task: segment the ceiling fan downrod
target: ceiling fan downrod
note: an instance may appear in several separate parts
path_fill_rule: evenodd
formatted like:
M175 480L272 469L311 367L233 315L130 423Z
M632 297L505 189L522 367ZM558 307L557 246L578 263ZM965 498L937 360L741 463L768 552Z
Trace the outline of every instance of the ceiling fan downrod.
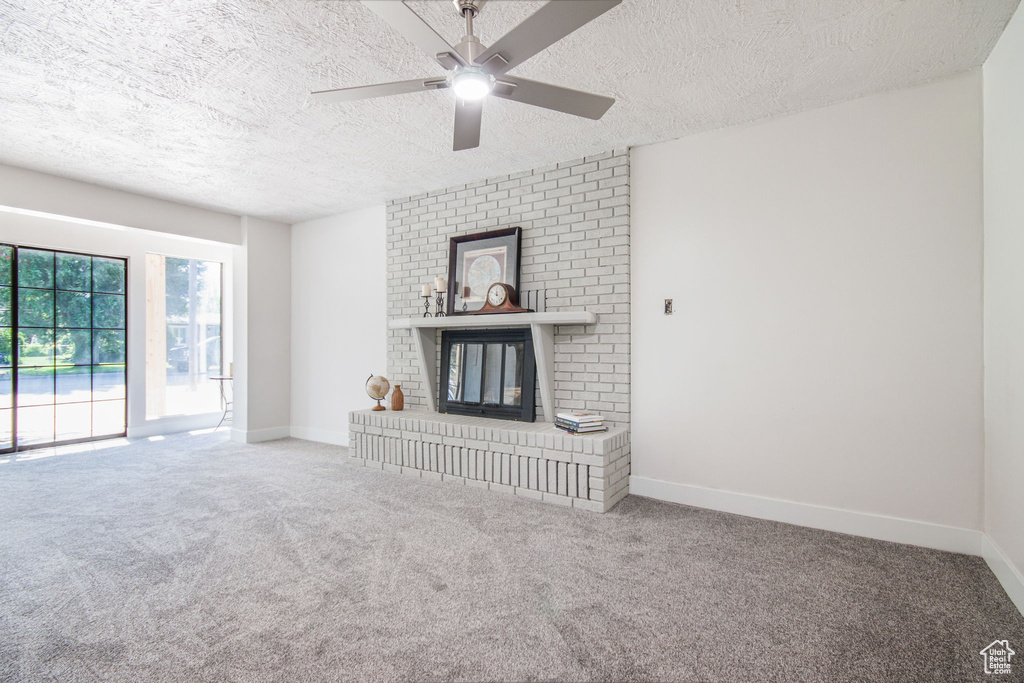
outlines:
M466 34L460 43L454 46L455 50L468 62L472 64L476 63L476 58L484 52L485 48L480 41L474 34L474 28L473 23L474 19L479 13L486 0L453 0L454 6L465 19L466 25Z

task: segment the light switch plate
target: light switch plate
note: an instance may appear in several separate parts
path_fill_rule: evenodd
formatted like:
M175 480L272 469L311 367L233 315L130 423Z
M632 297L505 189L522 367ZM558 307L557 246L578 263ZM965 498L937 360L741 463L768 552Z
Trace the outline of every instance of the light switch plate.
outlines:
M664 310L665 315L673 315L673 299L665 299Z

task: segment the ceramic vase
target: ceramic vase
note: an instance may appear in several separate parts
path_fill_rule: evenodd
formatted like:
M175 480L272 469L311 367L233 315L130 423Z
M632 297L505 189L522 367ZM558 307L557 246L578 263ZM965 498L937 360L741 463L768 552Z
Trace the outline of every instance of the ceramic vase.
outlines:
M396 411L401 411L404 407L404 395L399 385L396 384L392 392L391 399L391 410Z

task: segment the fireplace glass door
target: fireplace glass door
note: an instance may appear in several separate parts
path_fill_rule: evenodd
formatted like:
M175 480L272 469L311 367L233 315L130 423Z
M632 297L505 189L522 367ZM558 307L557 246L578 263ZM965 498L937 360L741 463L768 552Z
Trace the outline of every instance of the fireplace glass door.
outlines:
M451 330L443 332L442 351L442 378L439 405L442 413L473 415L531 422L535 420L535 367L531 333L526 329L508 330Z

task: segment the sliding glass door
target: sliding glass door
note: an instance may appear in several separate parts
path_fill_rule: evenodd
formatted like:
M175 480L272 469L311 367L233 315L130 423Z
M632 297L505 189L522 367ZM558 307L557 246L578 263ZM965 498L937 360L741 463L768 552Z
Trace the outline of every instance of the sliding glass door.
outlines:
M0 453L13 448L14 393L13 350L13 288L12 284L14 253L13 247L0 245Z
M0 451L124 435L126 426L126 261L122 259L23 247L0 245Z

